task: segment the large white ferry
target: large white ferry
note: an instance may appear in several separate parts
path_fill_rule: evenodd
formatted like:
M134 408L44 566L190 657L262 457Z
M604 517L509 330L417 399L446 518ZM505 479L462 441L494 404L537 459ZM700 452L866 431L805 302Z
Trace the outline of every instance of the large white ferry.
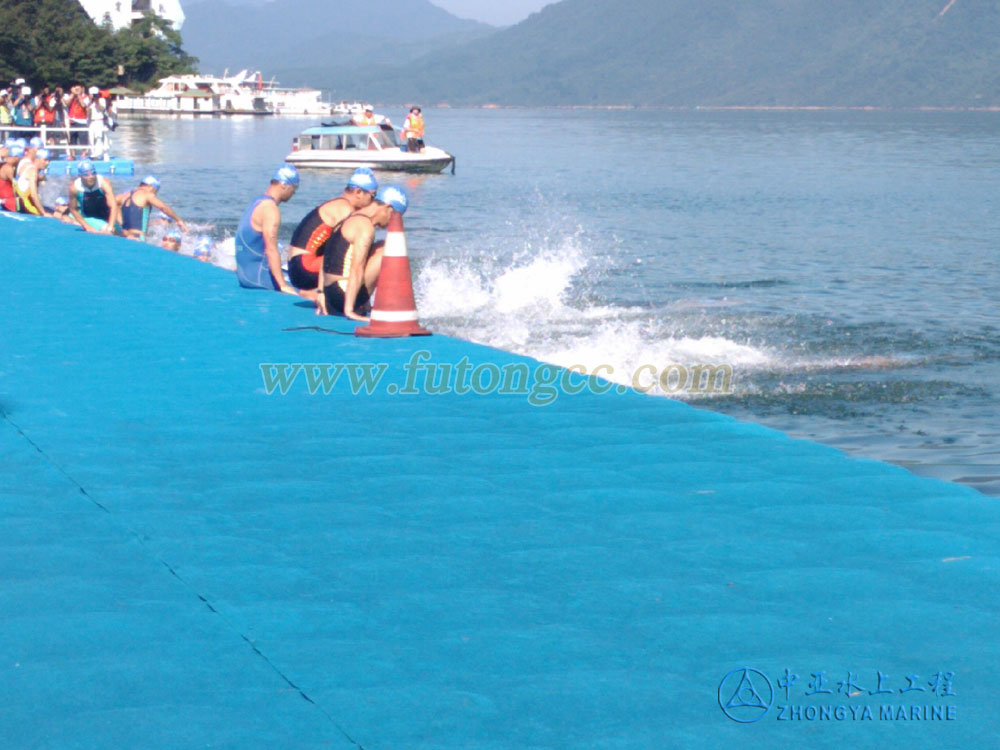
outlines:
M119 96L115 102L119 113L216 115L221 114L244 114L265 115L274 113L274 108L257 89L246 85L247 71L242 71L234 76L220 77L205 75L175 75L160 79L159 86L143 95Z
M122 96L117 99L118 112L149 114L223 115L227 114L327 116L338 111L335 106L323 101L321 90L311 88L281 88L273 80L265 81L259 71L242 70L234 75L225 74L221 77L209 75L185 75L169 76L160 80L159 86L144 95ZM343 103L353 114L360 105Z

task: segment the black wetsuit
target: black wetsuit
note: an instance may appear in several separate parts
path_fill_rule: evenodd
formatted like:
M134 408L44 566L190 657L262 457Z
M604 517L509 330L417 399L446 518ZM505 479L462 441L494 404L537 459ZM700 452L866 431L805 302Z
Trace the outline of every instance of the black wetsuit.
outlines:
M352 260L350 249L350 243L342 234L342 227L345 219L332 234L326 244L326 249L323 255L323 271L327 274L349 277L351 272ZM348 282L347 278L328 285L325 289L327 313L343 315L344 311L345 294ZM354 311L360 314L368 314L369 293L363 282L359 287L355 302Z

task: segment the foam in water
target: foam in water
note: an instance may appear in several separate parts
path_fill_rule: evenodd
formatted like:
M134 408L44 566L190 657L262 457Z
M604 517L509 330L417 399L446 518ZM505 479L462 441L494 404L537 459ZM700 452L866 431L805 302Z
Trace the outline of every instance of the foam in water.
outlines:
M421 315L439 331L562 366L583 365L590 373L600 366L606 379L625 385L645 385L656 380L655 374L670 366L717 365L758 369L775 365L775 356L765 350L718 335L673 335L653 309L621 306L581 300L579 288L593 287L599 272L585 253L577 237L569 237L542 252L524 253L505 264L495 259L477 257L478 271L470 258L431 259L422 265L414 283ZM645 366L648 370L634 383L638 369ZM684 390L670 394L683 397ZM656 387L649 392L664 392Z

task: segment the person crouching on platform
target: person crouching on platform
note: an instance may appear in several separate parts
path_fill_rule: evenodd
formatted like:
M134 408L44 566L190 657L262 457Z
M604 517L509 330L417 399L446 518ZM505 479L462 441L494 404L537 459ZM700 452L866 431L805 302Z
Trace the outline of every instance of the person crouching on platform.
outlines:
M266 191L252 202L241 218L235 237L237 277L239 283L243 288L273 290L298 295L298 291L286 282L283 276L277 238L281 220L280 203L290 200L299 186L299 176L295 166L283 165L276 170Z
M160 182L155 176L149 175L143 179L137 187L128 193L123 193L116 196L121 215L121 228L123 234L126 238L144 241L148 230L151 209L155 207L175 221L182 232L187 232L187 227L170 206L158 198L157 194L160 187Z
M387 227L394 210L403 215L409 203L405 193L397 187L389 186L381 189L372 203L349 216L332 236L323 258L323 265L320 277L323 294L317 294L317 314L338 314L357 321L368 321L369 301L374 291L381 265L384 242L374 242L375 229Z
M315 208L303 218L293 233L289 250L288 272L290 281L300 290L317 290L318 276L323 263L322 258L333 234L345 219L354 212L371 204L378 188L377 181L371 169L362 167L355 170L341 195L327 201Z
M16 176L14 183L14 190L19 202L19 210L24 213L40 216L50 216L42 204L38 191L40 176L49 165L50 157L49 150L42 148L35 148L32 158L25 158L18 164Z
M82 160L77 165L78 178L71 183L68 195L70 211L78 224L87 232L112 234L119 218L118 207L111 183L107 178L97 175L95 165L90 160Z

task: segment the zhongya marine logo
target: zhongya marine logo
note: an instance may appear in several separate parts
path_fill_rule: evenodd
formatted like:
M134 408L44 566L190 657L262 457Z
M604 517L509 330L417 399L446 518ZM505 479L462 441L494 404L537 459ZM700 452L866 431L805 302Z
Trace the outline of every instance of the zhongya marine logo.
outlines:
M742 667L732 671L725 676L719 685L718 694L719 705L728 718L740 723L754 723L765 717L773 704L774 695L770 680L760 671L749 667Z

